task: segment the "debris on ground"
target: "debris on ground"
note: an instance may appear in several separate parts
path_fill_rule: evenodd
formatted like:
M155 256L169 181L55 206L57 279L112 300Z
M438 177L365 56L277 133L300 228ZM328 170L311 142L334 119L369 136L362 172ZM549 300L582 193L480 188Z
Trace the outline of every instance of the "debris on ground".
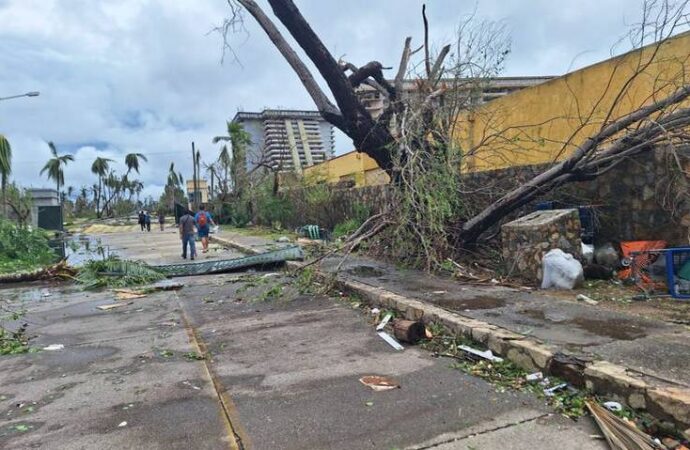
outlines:
M539 381L544 379L544 376L542 372L540 371L527 375L525 378L526 381L530 382L535 381Z
M162 281L136 289L116 289L112 290L116 293L116 297L120 300L136 299L145 297L149 294L161 291L179 290L183 288L185 284L173 282L169 280L162 280Z
M394 335L398 340L412 344L416 344L417 343L426 337L426 329L423 322L398 319L393 322L393 327Z
M224 260L211 260L200 262L171 264L151 266L152 269L163 274L168 277L179 277L196 275L217 274L242 269L247 270L259 266L268 266L283 263L287 261L298 260L304 259L304 253L300 246L294 245L271 251L249 256Z
M593 306L598 305L599 302L583 294L579 294L578 296L577 294L576 300L580 301Z
M385 315L381 322L377 325L376 330L379 331L383 330L390 320L392 319L393 315L392 313L389 313Z
M118 300L129 300L143 298L147 296L146 294L140 293L136 291L129 290L125 289L117 289L114 291Z
M604 408L605 407L609 410L613 412L620 412L623 410L623 406L619 403L614 401L610 401L603 403Z
M57 351L65 349L63 344L52 344L43 348L44 351Z
M397 341L391 336L387 333L383 331L379 331L378 334L379 336L396 350L400 351L404 350L404 347Z
M96 308L100 310L107 311L124 306L129 304L131 303L117 303L115 304L110 304L97 306Z
M611 268L617 268L620 262L620 257L618 252L612 243L605 243L605 244L595 247L594 254L594 260L597 264Z
M125 288L123 287L149 284L164 279L165 275L159 271L144 263L139 261L121 260L112 256L102 260L89 260L80 270L76 279L79 284L83 285L84 289L96 289L106 287Z
M562 383L555 386L549 388L545 388L543 391L545 396L549 397L554 396L556 392L560 391L567 388L569 384L565 383Z
M400 384L395 380L391 378L384 376L374 375L361 377L359 380L364 385L369 387L375 391L385 391L400 388Z
M597 403L593 401L586 401L585 403L605 437L610 446L614 450L654 450L662 448L652 437L641 431L631 422L620 418Z
M559 249L552 249L542 257L542 266L543 276L541 288L546 289L553 288L558 289L571 290L584 282L584 272L581 263L570 254L566 253Z
M127 426L128 423L125 421L124 421L118 424L119 429L120 428Z
M28 271L22 271L0 274L0 283L4 283L21 282L43 280L58 279L73 279L77 272L77 270L69 266L66 261L63 260L56 264Z
M466 353L494 362L503 362L503 358L498 357L493 354L491 350L482 351L463 345L459 345L458 349L463 351Z

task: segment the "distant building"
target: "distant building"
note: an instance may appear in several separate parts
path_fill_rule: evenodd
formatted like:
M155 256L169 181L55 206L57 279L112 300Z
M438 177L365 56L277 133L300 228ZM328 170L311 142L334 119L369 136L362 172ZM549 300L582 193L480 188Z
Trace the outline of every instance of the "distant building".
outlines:
M50 230L62 230L63 226L63 214L57 190L48 188L28 188L27 193L31 195L32 202L31 213L31 222L32 226Z
M207 181L204 179L198 179L196 182L198 189L195 189L193 177L189 177L186 182L187 197L189 202L189 207L191 210L194 204L204 204L208 202L210 190Z
M251 145L247 152L248 170L260 164L266 165L277 171L293 171L301 173L304 168L323 162L332 157L334 150L334 133L333 126L324 120L318 111L285 110L277 110L267 109L260 113L248 112L238 112L232 121L241 124L251 137Z
M554 78L550 76L539 76L537 77L498 77L485 80L477 79L455 79L441 80L441 83L445 83L449 88L454 87L459 90L465 91L472 104L476 105L486 103L516 91L543 83ZM371 86L362 84L355 90L360 100L370 114L375 118L379 117L387 106L387 101L383 95ZM416 95L418 89L417 80L404 80L402 99Z

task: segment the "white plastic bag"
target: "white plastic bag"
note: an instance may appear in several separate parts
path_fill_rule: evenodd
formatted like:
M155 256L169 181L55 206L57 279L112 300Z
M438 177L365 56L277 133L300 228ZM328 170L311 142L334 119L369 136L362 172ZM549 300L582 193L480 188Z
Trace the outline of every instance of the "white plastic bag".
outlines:
M584 278L583 268L580 262L570 254L566 253L559 249L553 249L544 255L542 259L542 289L547 289L551 288L572 290L575 287L583 282Z

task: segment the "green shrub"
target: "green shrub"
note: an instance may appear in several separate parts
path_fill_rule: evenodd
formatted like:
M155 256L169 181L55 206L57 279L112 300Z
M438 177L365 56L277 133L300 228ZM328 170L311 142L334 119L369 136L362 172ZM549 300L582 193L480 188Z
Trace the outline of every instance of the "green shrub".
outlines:
M11 222L6 220L0 220L0 273L8 273L31 270L55 263L59 259L56 253L49 245L49 235L42 229L33 230L18 227Z
M353 233L370 217L370 209L368 205L357 203L353 207L353 212L351 216L343 222L337 224L333 230L333 237L336 238L344 237Z

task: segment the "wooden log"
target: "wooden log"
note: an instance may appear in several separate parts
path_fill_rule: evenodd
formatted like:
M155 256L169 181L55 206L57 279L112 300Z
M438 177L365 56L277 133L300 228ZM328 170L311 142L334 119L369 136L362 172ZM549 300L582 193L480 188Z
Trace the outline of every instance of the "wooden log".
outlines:
M420 322L399 319L394 321L393 325L394 335L398 340L409 343L414 344L425 338L426 332L424 324Z

